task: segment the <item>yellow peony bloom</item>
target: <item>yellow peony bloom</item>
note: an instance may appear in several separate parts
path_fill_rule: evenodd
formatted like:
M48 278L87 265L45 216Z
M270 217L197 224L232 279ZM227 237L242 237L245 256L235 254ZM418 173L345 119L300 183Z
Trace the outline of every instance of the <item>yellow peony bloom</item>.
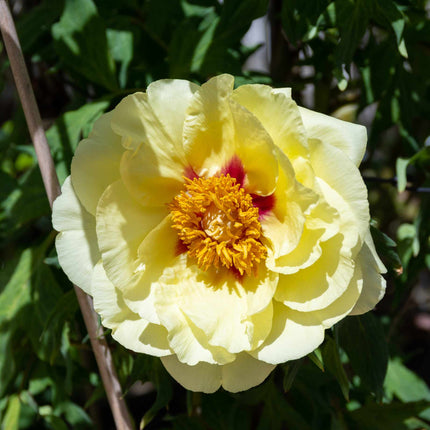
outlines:
M59 232L56 243L60 264L71 280L94 298L95 309L116 340L131 350L160 357L167 371L187 389L209 393L221 387L232 392L242 391L261 383L277 364L305 356L322 343L325 330L346 316L363 313L373 308L384 294L385 283L381 275L385 270L376 253L369 231L369 212L366 189L357 167L365 153L366 128L297 107L288 89L273 89L264 85L245 85L233 90L234 78L222 74L201 86L182 80L160 80L149 85L146 93L137 93L124 98L116 108L99 119L89 137L81 142L73 159L71 171L54 206L53 225Z

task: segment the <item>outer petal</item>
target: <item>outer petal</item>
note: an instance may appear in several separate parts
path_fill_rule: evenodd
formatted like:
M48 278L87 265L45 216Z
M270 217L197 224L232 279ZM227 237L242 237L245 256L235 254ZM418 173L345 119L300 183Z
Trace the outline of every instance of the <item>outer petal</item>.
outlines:
M137 352L149 354L155 356L164 356L172 353L167 341L167 330L162 326L150 323L131 311L124 302L122 293L109 281L100 260L94 268L92 280L92 290L95 310L100 314L104 326L112 329L112 337L127 348Z
M362 314L374 308L384 295L386 286L386 280L379 274L387 271L380 261L378 256L372 252L370 246L374 245L369 232L368 238L357 257L357 263L360 264L363 276L363 289L359 298L350 315L355 315ZM370 243L373 244L369 246Z
M146 205L157 205L167 203L172 196L172 192L178 192L182 182L182 177L186 164L182 143L182 131L186 108L198 86L186 81L174 80L162 80L150 85L147 94L141 93L136 93L123 99L113 112L112 127L117 133L123 137L123 145L130 150L123 158L121 164L121 176L128 189L138 201Z
M146 236L163 218L167 212L167 208L161 207L143 208L130 195L120 180L109 186L101 198L97 210L97 236L105 270L109 279L113 282L116 287L123 290L132 288L140 282L140 273L138 269L141 262L138 255L138 248ZM155 323L159 322L153 311L141 316ZM150 303L147 307L147 311L152 310ZM138 313L134 307L133 311Z
M174 355L161 358L162 362L166 369L171 375L175 379L183 386L188 389L194 391L200 391L206 393L213 393L222 385L225 390L232 392L238 392L243 391L258 385L266 379L275 366L263 362L255 359L246 353L240 353L234 362L222 366L205 363L200 363L194 366L189 366L180 362Z
M88 138L81 141L77 148L72 161L71 170L71 174L73 186L83 206L93 215L95 215L98 201L107 186L120 178L120 160L124 150L121 144L121 137L114 133L110 125L110 121L112 117L112 111L101 116L95 123L93 129Z
M222 385L225 390L232 392L238 392L247 390L263 382L275 367L275 366L256 359L245 352L237 355L237 357L235 361L226 365L222 366Z
M221 384L222 372L222 366L206 363L201 363L191 366L180 362L175 355L164 357L162 357L161 360L164 366L171 376L184 387L189 390L197 392L210 393L217 391Z
M311 312L299 312L291 309L280 303L274 302L274 313L272 331L261 346L250 354L255 357L266 362L276 364L302 357L309 353L319 346L324 339L324 330L329 328L348 314L354 306L362 290L363 281L360 268L356 267L354 275L344 293L330 305L323 309Z
M272 330L261 347L251 353L256 358L264 361L268 363L277 364L303 357L317 348L324 341L324 329L316 318L311 315L309 316L305 313L300 313L289 308L278 302L274 303L274 313Z
M312 165L325 198L329 204L337 209L341 217L343 226L341 229L342 232L357 230L360 240L364 240L368 230L369 220L369 209L367 195L367 190L360 174L355 165L336 147L313 140L309 141ZM351 248L355 247L356 241L355 234L345 236L346 241L345 245Z
M96 263L100 258L95 231L95 218L87 212L79 201L72 186L69 176L65 181L62 187L62 193L54 202L52 219L54 228L61 233L57 234L56 243L56 247L60 264L64 271L72 282L84 290L86 293L91 294L91 278L93 269Z
M358 167L364 155L367 142L367 132L364 126L340 120L336 118L329 116L300 107L300 112L308 137L318 139L327 144L334 146L343 151L352 162Z
M233 94L233 98L239 103L255 115L272 138L275 144L282 149L289 158L293 159L299 156L307 157L307 152L306 135L297 105L285 91L275 90L265 85L243 85L236 89Z

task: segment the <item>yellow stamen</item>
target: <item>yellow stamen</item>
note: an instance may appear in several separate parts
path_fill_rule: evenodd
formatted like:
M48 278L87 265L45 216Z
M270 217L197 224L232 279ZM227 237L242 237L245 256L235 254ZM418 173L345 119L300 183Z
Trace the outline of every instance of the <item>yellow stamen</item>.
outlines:
M221 265L229 269L235 269L242 275L256 274L258 264L266 258L266 249L260 241L261 231L261 225L258 218L259 213L257 208L252 205L252 197L228 174L215 177L190 179L186 178L185 190L175 197L173 201L169 206L173 222L172 227L177 230L179 239L187 246L189 256L196 258L198 266L203 270L207 270L212 266L217 268Z

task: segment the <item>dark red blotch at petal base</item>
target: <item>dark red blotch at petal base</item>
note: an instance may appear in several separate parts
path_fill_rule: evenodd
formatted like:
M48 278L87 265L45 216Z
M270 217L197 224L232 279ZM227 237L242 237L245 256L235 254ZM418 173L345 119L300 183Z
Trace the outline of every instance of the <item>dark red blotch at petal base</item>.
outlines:
M179 239L178 239L176 244L175 251L175 256L178 256L188 251L188 246L185 244Z
M191 166L187 166L184 170L184 176L189 179L192 180L199 178L199 176L194 170Z
M253 205L259 209L259 217L260 219L266 215L266 214L272 210L275 204L275 197L273 194L266 196L262 196L254 194L251 194L251 196L253 201Z
M229 174L230 176L231 177L236 179L236 182L242 186L244 185L245 173L243 165L240 159L237 155L234 155L227 165L222 169L221 173L225 175Z

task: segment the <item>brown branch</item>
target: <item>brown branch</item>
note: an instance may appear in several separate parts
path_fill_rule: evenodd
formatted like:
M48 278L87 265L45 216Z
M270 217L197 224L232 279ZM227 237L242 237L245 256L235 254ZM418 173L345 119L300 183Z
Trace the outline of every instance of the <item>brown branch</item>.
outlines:
M15 81L24 112L31 137L34 145L49 203L51 207L55 199L60 193L60 187L53 160L49 148L36 101L32 88L13 20L12 16L5 0L0 0L0 25L1 31ZM121 389L113 362L112 357L102 330L98 323L98 318L92 307L92 299L79 288L74 286L78 300L89 335L94 353L110 406L117 429L124 430L133 429L132 422L122 395Z

